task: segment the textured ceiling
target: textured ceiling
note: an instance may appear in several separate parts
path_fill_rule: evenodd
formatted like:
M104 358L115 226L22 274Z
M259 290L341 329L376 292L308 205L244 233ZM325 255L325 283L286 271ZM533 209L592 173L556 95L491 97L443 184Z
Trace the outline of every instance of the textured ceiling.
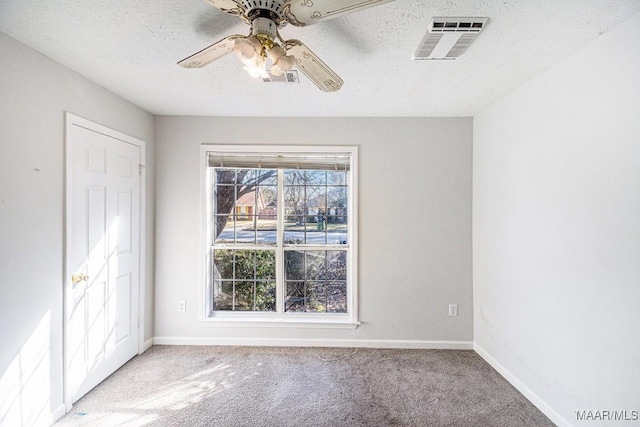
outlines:
M265 83L251 78L232 54L201 69L182 69L175 62L230 34L247 34L250 29L237 18L221 12L203 0L0 0L0 30L74 70L153 114L170 115L264 116L471 116L595 39L600 35L640 11L640 0L398 0L343 17L302 28L287 26L281 31L282 37L300 39L345 80L342 90L336 93L322 93L302 74L299 84ZM466 52L455 61L410 61L411 57L433 16L485 16L490 18L488 25Z

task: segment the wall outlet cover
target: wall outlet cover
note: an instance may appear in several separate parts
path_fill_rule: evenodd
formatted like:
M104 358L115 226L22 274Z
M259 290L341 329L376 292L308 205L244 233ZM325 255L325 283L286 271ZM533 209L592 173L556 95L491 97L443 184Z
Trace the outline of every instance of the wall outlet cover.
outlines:
M449 316L453 316L454 317L458 315L458 305L456 304L449 304Z

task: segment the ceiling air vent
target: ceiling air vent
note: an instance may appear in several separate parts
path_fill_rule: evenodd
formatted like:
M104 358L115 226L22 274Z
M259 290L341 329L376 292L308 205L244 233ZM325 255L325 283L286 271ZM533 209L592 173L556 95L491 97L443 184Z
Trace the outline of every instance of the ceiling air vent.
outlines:
M273 82L292 83L299 83L299 79L297 70L290 70L279 76L276 76L269 74L263 77L263 82L269 83Z
M434 17L429 24L427 33L412 57L415 60L439 60L454 59L462 54L487 24L489 18L453 17Z

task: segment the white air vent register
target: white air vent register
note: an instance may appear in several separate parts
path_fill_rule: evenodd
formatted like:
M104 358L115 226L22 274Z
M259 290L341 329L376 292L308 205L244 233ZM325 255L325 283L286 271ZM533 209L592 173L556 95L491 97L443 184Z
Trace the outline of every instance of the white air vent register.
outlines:
M457 17L434 17L429 24L427 33L420 43L418 48L412 57L413 60L449 60L454 59L462 54L487 24L489 18Z

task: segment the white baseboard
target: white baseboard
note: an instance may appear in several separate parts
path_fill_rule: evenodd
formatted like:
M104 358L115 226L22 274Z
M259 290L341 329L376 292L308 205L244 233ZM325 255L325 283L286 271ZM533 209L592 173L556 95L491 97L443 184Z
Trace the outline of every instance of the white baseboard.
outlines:
M143 353L151 347L153 346L154 342L154 338L152 337L144 342L143 347L143 349L141 353Z
M511 372L501 364L492 356L478 344L474 342L473 347L474 351L480 356L499 373L555 424L561 427L572 427L572 425L567 419L562 416L539 396L528 387Z
M204 337L155 337L153 341L154 345L209 345L242 346L317 347L348 347L373 348L429 349L473 350L473 342L469 341L431 341L409 340L373 340L359 339L355 340L329 339L307 339L285 338L278 339L264 338L226 338Z
M66 408L64 404L61 404L52 411L49 416L49 421L47 425L51 425L61 418L66 414Z

